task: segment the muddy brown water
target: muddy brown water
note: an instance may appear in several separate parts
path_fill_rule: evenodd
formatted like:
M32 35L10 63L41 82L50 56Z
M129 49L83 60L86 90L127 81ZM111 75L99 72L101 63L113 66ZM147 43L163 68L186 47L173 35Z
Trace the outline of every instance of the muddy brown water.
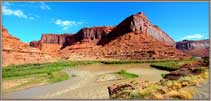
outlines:
M130 79L118 80L110 81L96 82L96 79L101 75L106 73L110 73L119 71L123 69L129 72L134 73L139 75L139 78L134 78L137 80L141 79L142 80L147 80L152 82L156 82L163 78L161 78L161 73L167 73L167 71L157 69L153 68L148 64L128 64L112 65L98 64L95 64L91 65L81 66L70 68L63 70L68 74L70 78L68 80L52 84L45 85L17 91L8 93L2 95L3 99L109 99L109 97L107 87L113 84L122 83L130 81L135 79Z

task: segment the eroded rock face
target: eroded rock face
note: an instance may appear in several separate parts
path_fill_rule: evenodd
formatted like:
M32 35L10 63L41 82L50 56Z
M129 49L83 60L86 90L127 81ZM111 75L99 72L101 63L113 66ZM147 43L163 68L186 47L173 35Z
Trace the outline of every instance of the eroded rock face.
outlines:
M41 40L39 41L34 41L30 42L30 46L38 48L41 48L42 44L58 44L62 46L59 48L65 48L66 46L74 44L78 42L95 42L95 43L102 38L104 38L108 33L112 31L114 27L110 26L101 26L103 27L98 27L84 28L80 30L80 31L75 34L43 34Z
M70 36L72 36L72 34L43 34L41 38L42 39L38 41L34 41L30 42L30 46L34 47L39 48L41 44L57 44L62 45L66 42L66 38Z
M66 37L71 36L73 35L69 34L43 34L41 39L40 42L40 43L51 44L59 44L63 45L66 41Z
M100 39L105 37L106 35L112 31L114 27L110 26L105 26L103 27L99 27L85 28L80 30L76 35L77 37L78 35L79 40L100 40Z
M81 30L76 34L68 38L67 44L65 46L67 47L65 47L61 50L60 55L68 59L80 59L85 58L90 59L92 58L97 59L106 58L128 60L137 60L160 59L180 59L187 58L191 57L187 54L184 54L183 52L176 49L174 41L165 33L156 26L152 25L144 15L143 13L138 13L127 18L115 27L102 27L86 28ZM108 30L107 32L104 30Z
M106 35L111 32L114 28L113 26L101 26L103 27L98 27L84 28L82 29L78 32L72 36L66 38L67 41L65 42L64 47L70 45L74 44L78 42L91 42L98 43L96 42L103 38L105 38Z
M196 41L188 40L184 40L176 43L176 48L183 51L187 53L189 53L194 56L201 56L199 57L209 56L209 41L208 39L206 40L200 40Z
M52 57L47 54L46 54L42 52L38 49L30 47L29 44L21 42L19 39L9 34L7 30L3 26L2 31L2 62L3 66L5 66L13 64L19 64L34 63L38 63L47 62L52 60Z
M147 17L142 13L144 12L141 12L135 15L132 15L127 18L118 25L116 27L112 32L107 35L105 39L101 40L100 40L98 44L102 44L104 45L108 43L112 40L121 36L128 33L133 32L139 34L145 34L149 35L155 39L164 43L168 45L173 46L175 45L175 42L164 32L156 26L152 25L148 20Z
M184 54L183 52L176 49L175 47L167 45L166 44L161 42L146 34L137 34L133 32L129 33L128 33L122 36L117 38L118 39L113 40L108 44L107 44L102 48L101 52L104 52L105 56L105 57L119 59L126 60L124 59L132 60L136 60L161 59L180 59L187 58L191 57L187 54Z
M156 26L152 25L147 19L142 12L127 18L118 25L103 39L98 42L98 44L102 44L104 46L100 52L104 52L105 57L119 59L138 60L142 60L147 59L145 60L152 59L182 59L185 57L191 57L187 54L185 54L175 48L175 44L173 40L165 33Z

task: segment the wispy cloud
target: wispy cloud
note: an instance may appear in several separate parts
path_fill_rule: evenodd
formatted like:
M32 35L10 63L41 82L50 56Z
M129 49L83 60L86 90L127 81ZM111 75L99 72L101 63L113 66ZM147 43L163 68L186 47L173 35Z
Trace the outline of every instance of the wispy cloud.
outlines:
M182 38L182 40L186 40L184 39L189 40L194 40L206 38L201 34L191 34L193 35L188 35Z
M78 21L64 20L58 19L54 21L55 24L59 26L63 27L63 30L66 30L70 27L76 26L80 26L80 25L84 24L84 22Z
M50 10L51 9L46 3L42 2L40 4L40 8L44 10Z
M2 14L5 15L12 15L16 16L20 18L25 18L26 19L29 17L26 15L25 14L22 10L16 9L18 10L13 10L9 8L6 6L2 6Z

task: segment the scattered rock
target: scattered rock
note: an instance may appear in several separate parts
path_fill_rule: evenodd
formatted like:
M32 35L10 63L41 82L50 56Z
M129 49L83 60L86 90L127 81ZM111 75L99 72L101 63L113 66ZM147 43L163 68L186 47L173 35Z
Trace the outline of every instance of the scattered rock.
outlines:
M185 64L182 66L178 68L178 70L173 71L168 74L167 74L163 77L168 80L176 80L180 78L182 76L186 76L192 74L198 74L202 72L203 70L203 68L208 67L208 64L206 62L202 61L195 61L197 62L188 63L190 64Z

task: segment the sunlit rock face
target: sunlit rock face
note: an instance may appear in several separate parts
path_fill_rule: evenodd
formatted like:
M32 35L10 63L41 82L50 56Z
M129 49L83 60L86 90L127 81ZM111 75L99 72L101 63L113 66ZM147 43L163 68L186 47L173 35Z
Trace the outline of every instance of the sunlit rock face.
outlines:
M142 12L139 13L134 15L132 15L128 17L115 27L105 38L101 39L98 43L98 45L102 45L104 46L101 51L102 52L104 53L106 57L118 59L141 60L156 59L177 59L186 57L190 57L190 55L189 54L185 54L175 48L175 43L172 38L169 37L166 33L156 26L152 25L147 18Z
M124 20L118 25L116 27L111 33L109 33L105 39L100 41L99 44L105 44L118 37L130 32L133 32L139 34L146 34L152 37L157 40L162 42L168 45L175 46L175 43L172 38L171 38L164 32L156 26L152 25L144 14L145 13L141 12L135 15L132 15L128 17Z
M30 47L28 43L21 42L20 39L17 38L9 34L6 28L3 27L2 30L2 65L5 66L13 64L19 64L36 63L40 63L44 62L53 61L52 57L49 55L42 52L38 49L36 48Z

